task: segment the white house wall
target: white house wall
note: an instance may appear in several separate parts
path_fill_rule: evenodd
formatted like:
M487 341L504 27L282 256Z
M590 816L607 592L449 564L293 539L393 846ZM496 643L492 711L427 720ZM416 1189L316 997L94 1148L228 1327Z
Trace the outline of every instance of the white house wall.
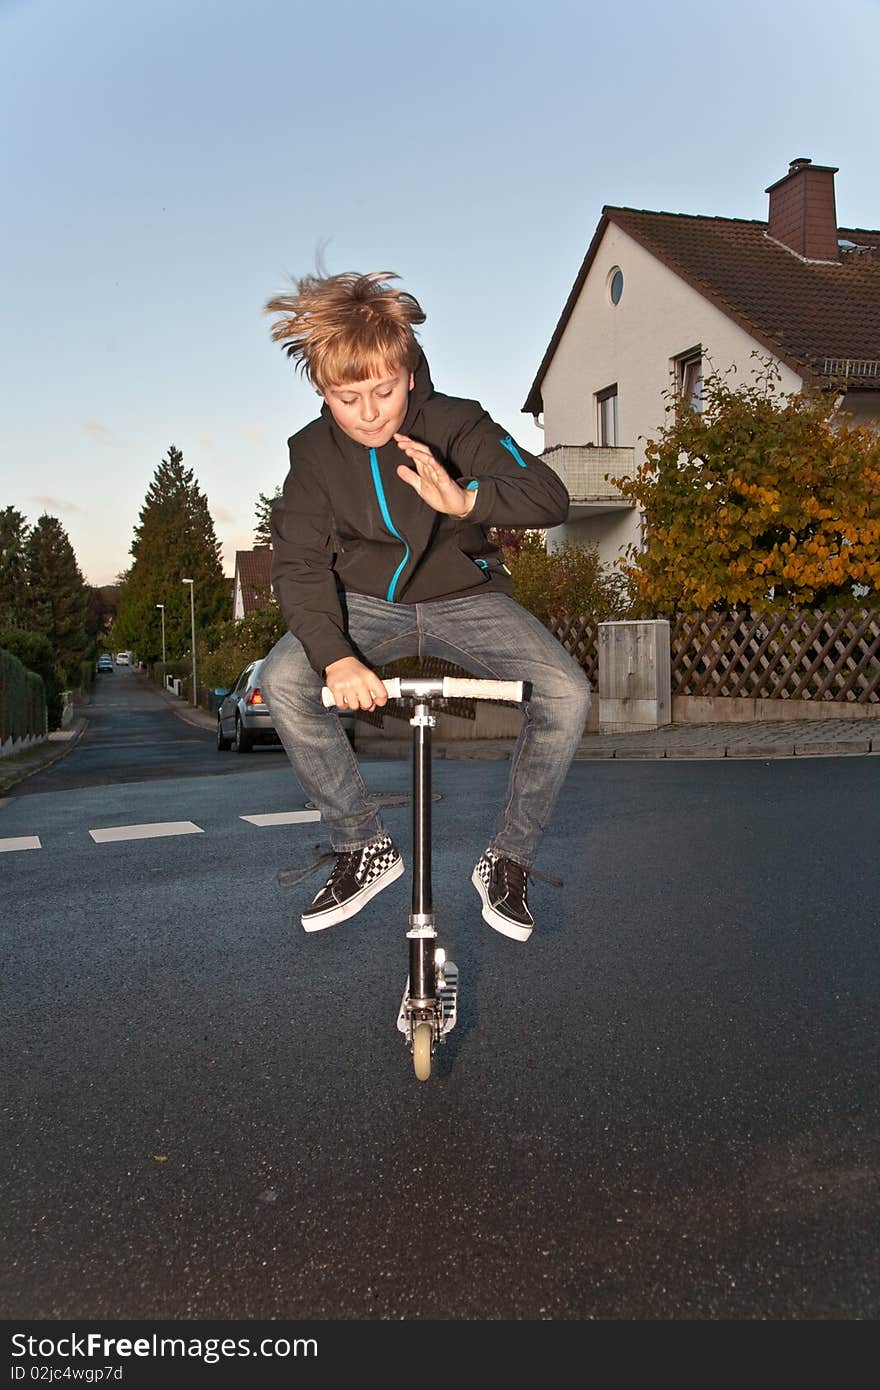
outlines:
M643 463L645 439L654 435L664 420L664 392L671 386L670 360L699 345L702 349L704 374L737 363L739 382L757 367L749 355L757 350L763 359L773 355L619 228L609 224L574 309L542 383L545 446L599 444L596 394L616 383L618 388L618 445L635 447L634 467ZM603 562L615 561L625 544L639 539L639 519L635 511L596 515L555 528L548 537L551 547L565 540L598 541ZM623 271L624 287L619 304L612 305L608 291L610 272L617 266ZM802 379L779 362L781 391L799 391Z

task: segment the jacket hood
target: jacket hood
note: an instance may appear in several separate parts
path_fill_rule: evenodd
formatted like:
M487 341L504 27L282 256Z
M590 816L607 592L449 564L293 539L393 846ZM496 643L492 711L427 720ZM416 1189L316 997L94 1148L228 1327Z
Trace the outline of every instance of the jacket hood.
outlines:
M434 388L428 364L424 352L420 350L418 359L414 372L414 385L412 390L409 394L409 401L403 429L403 433L407 433L415 418L426 402L434 393Z
M418 359L413 372L414 384L409 394L407 410L401 430L405 434L410 432L419 413L427 401L434 393L434 387L425 353L420 349ZM338 434L342 434L334 419L328 405L324 403L320 412L321 418Z

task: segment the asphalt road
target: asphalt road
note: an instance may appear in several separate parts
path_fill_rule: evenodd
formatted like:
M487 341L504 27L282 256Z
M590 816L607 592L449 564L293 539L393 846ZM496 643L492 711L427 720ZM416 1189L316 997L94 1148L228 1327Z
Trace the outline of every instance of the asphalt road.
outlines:
M251 770L254 758L280 768L286 766L286 758L279 746L257 746L248 754L218 753L213 736L175 716L165 697L133 667L116 667L113 674L97 675L91 703L83 707L90 724L73 749L58 764L23 781L15 787L16 796L58 791L72 788L171 777L227 774Z
M40 848L2 853L4 1122L0 1143L0 1201L7 1253L0 1270L0 1315L6 1318L431 1319L875 1319L880 1311L878 1035L878 759L872 758L573 764L540 867L566 878L562 891L536 882L531 897L538 925L528 945L507 941L483 925L469 875L504 795L508 763L443 762L435 766L435 902L441 939L463 972L459 1022L429 1082L418 1084L395 1023L404 977L408 875L351 922L315 936L301 932L296 911L319 883L281 889L275 871L308 862L324 837L316 824L256 825L241 816L301 809L305 799L280 755L217 755L209 734L186 728L167 708L145 709L137 683L119 680L82 745L0 808L0 838L39 837ZM189 820L196 831L161 838L97 843L90 830ZM367 764L367 784L393 798L409 791L405 761ZM409 862L409 810L392 806L386 817Z

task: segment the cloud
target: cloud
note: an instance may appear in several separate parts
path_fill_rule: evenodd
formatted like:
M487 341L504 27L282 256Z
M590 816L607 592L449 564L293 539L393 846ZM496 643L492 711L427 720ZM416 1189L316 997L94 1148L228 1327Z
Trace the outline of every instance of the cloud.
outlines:
M269 426L262 424L247 424L240 427L239 433L246 442L256 447L262 448L267 446L269 435Z
M238 515L232 513L221 506L211 508L212 517L215 522L219 522L226 525L233 524L238 524Z
M207 449L213 448L214 441L212 436L204 434L194 436L193 442Z
M35 502L44 507L45 511L54 514L58 512L65 513L81 513L82 509L74 503L48 496L31 496L29 500Z
M80 423L80 428L89 438L101 442L108 442L114 438L114 434L112 430L100 421L93 419L88 419Z

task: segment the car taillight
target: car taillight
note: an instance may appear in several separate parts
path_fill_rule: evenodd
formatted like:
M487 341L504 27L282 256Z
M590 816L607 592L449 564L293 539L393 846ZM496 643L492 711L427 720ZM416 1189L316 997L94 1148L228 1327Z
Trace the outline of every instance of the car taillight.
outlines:
M259 688L255 688L248 696L246 702L249 705L264 705L265 703Z

